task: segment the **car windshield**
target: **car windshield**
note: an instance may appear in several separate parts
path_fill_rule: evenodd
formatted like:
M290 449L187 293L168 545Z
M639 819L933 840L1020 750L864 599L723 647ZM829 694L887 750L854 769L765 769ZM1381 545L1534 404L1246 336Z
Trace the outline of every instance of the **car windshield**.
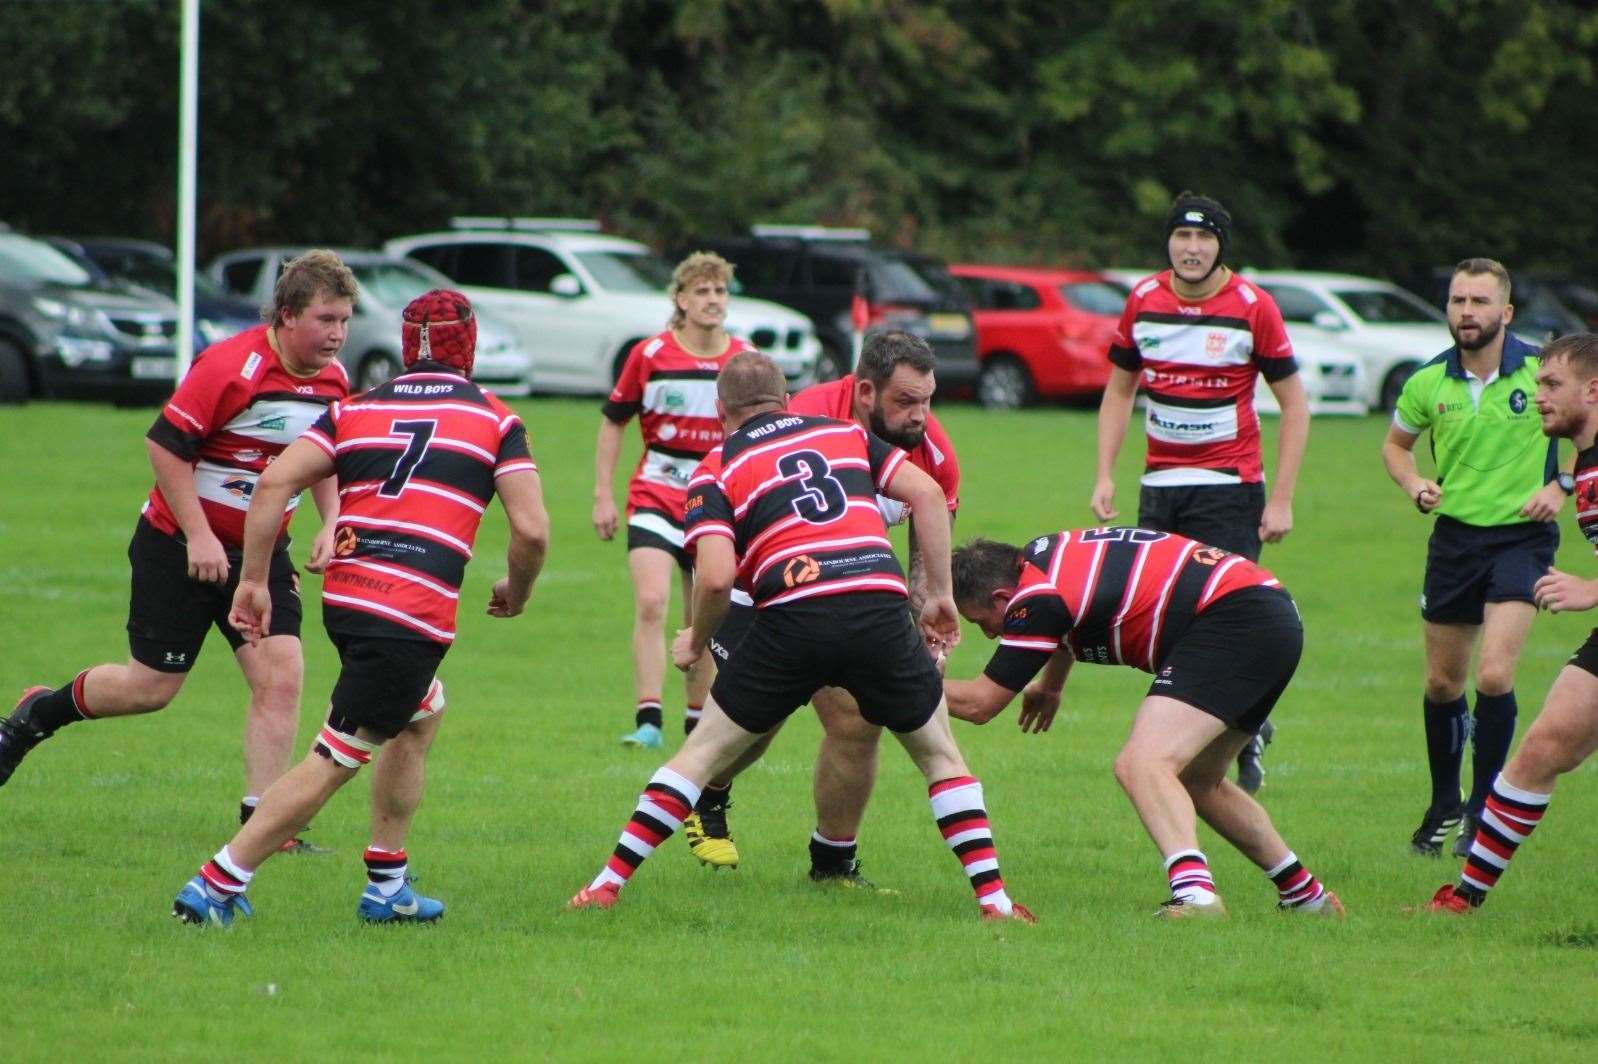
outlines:
M1354 314L1368 324L1432 324L1445 321L1445 316L1418 298L1396 289L1334 289L1332 293L1344 302Z
M0 273L22 279L55 283L77 287L86 287L92 283L91 275L58 250L44 243L14 234L0 234Z
M1126 300L1126 289L1112 283L1099 281L1095 282L1077 282L1062 284L1059 289L1062 297L1072 306L1085 312L1102 315L1118 316L1122 313Z
M177 292L177 271L174 263L152 255L128 254L114 260L101 260L100 265L110 276L171 297ZM198 294L218 299L227 295L218 283L203 273L194 273L194 287Z
M668 290L673 268L662 258L645 252L587 251L575 253L575 257L589 272L600 287L608 291L653 294Z
M412 264L395 261L358 263L350 264L362 294L368 296L376 303L393 308L402 308L416 297L436 288L451 287L452 283L443 277Z
M871 298L878 303L915 303L931 305L939 302L939 295L933 286L920 275L910 263L899 259L885 258L870 266Z

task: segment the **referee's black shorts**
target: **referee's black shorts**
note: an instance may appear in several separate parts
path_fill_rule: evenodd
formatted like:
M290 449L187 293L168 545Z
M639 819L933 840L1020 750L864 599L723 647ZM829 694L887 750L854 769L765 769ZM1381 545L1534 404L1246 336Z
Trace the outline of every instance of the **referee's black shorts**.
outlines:
M824 595L754 611L754 618L736 651L720 666L710 694L733 722L751 733L765 733L780 724L824 685L846 689L855 698L865 721L903 733L921 728L932 717L943 697L943 683L908 613L904 596L887 592Z
M1482 624L1485 604L1506 601L1533 602L1533 586L1552 564L1558 544L1557 523L1531 522L1492 527L1471 525L1446 516L1438 516L1429 542L1421 605L1422 619L1434 623Z
M1254 734L1264 724L1295 672L1302 653L1303 629L1296 606L1286 591L1279 588L1255 587L1238 590L1218 600L1194 618L1159 663L1147 695L1175 698L1223 721L1231 728Z

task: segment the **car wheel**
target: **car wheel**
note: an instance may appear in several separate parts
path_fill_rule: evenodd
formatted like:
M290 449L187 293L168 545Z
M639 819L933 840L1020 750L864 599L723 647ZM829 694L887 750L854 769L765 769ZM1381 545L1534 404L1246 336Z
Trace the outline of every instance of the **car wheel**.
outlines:
M982 406L989 409L1016 409L1030 404L1034 397L1034 388L1031 376L1025 365L1013 357L998 356L989 359L984 363L977 385L977 396Z
M31 396L31 378L26 357L22 349L9 340L0 339L0 403L23 403Z
M1398 365L1389 371L1383 382L1380 395L1380 407L1382 411L1394 411L1405 384L1420 365L1415 362L1406 362Z
M848 372L847 361L842 354L831 347L824 345L817 359L815 377L817 384L837 380Z
M388 382L402 368L393 355L383 352L373 352L363 357L359 364L352 389L357 392L363 392L380 386Z

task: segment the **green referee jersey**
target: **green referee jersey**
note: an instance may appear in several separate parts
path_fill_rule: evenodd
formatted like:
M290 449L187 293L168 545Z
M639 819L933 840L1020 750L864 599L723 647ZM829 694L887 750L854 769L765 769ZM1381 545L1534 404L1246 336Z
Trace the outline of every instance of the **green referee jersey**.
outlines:
M1444 497L1438 512L1475 526L1499 526L1526 522L1518 511L1533 494L1557 473L1555 442L1543 435L1534 403L1539 350L1507 334L1498 375L1481 390L1479 401L1474 398L1456 345L1418 369L1406 384L1395 408L1394 425L1416 436L1430 429L1430 443Z

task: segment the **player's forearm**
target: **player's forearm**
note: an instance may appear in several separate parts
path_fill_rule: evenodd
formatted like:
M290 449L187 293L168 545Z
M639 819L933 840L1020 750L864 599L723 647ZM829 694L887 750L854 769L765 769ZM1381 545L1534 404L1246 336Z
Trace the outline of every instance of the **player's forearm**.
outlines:
M1074 659L1068 651L1061 647L1052 654L1039 675L1038 681L1044 690L1052 694L1057 694L1061 692L1068 678Z
M1102 397L1097 419L1097 478L1104 479L1113 477L1114 468L1129 425L1136 394L1136 377L1129 377L1129 382L1121 377L1124 372L1118 368L1114 371Z
M272 477L269 470L257 481L246 516L240 579L261 583L267 581L272 553L278 539L289 500L297 489L292 484Z
M1382 444L1382 455L1385 467L1390 479L1412 499L1417 491L1421 480L1412 450L1403 447L1389 439Z
M917 491L910 501L912 512L912 529L922 530L914 535L914 549L911 553L911 569L910 590L912 605L919 612L916 596L919 587L921 604L929 598L940 598L951 594L952 515L948 514L946 496L936 484L929 481L930 489Z
M695 578L692 609L693 613L692 644L694 649L702 651L722 624L730 608L730 588Z
M329 476L317 482L310 489L314 504L324 527L335 524L340 511L340 498L336 476Z
M988 695L985 685L978 680L945 679L944 684L945 694L949 715L953 718L976 724L984 724L996 717L1008 704L1009 699L1002 701ZM1007 692L1012 698L1014 692Z
M614 490L614 476L619 456L624 426L602 416L596 443L594 499L611 497Z
M549 524L547 514L542 514L540 518L530 520L523 528L513 523L510 541L507 550L507 571L511 592L525 601L543 567L547 553L549 538Z
M212 533L196 490L193 465L155 442L147 439L146 444L158 488L182 531L188 539L193 540Z
M1290 503L1293 498L1308 439L1310 424L1309 409L1300 388L1295 400L1282 406L1279 427L1277 465L1271 494L1276 499Z

